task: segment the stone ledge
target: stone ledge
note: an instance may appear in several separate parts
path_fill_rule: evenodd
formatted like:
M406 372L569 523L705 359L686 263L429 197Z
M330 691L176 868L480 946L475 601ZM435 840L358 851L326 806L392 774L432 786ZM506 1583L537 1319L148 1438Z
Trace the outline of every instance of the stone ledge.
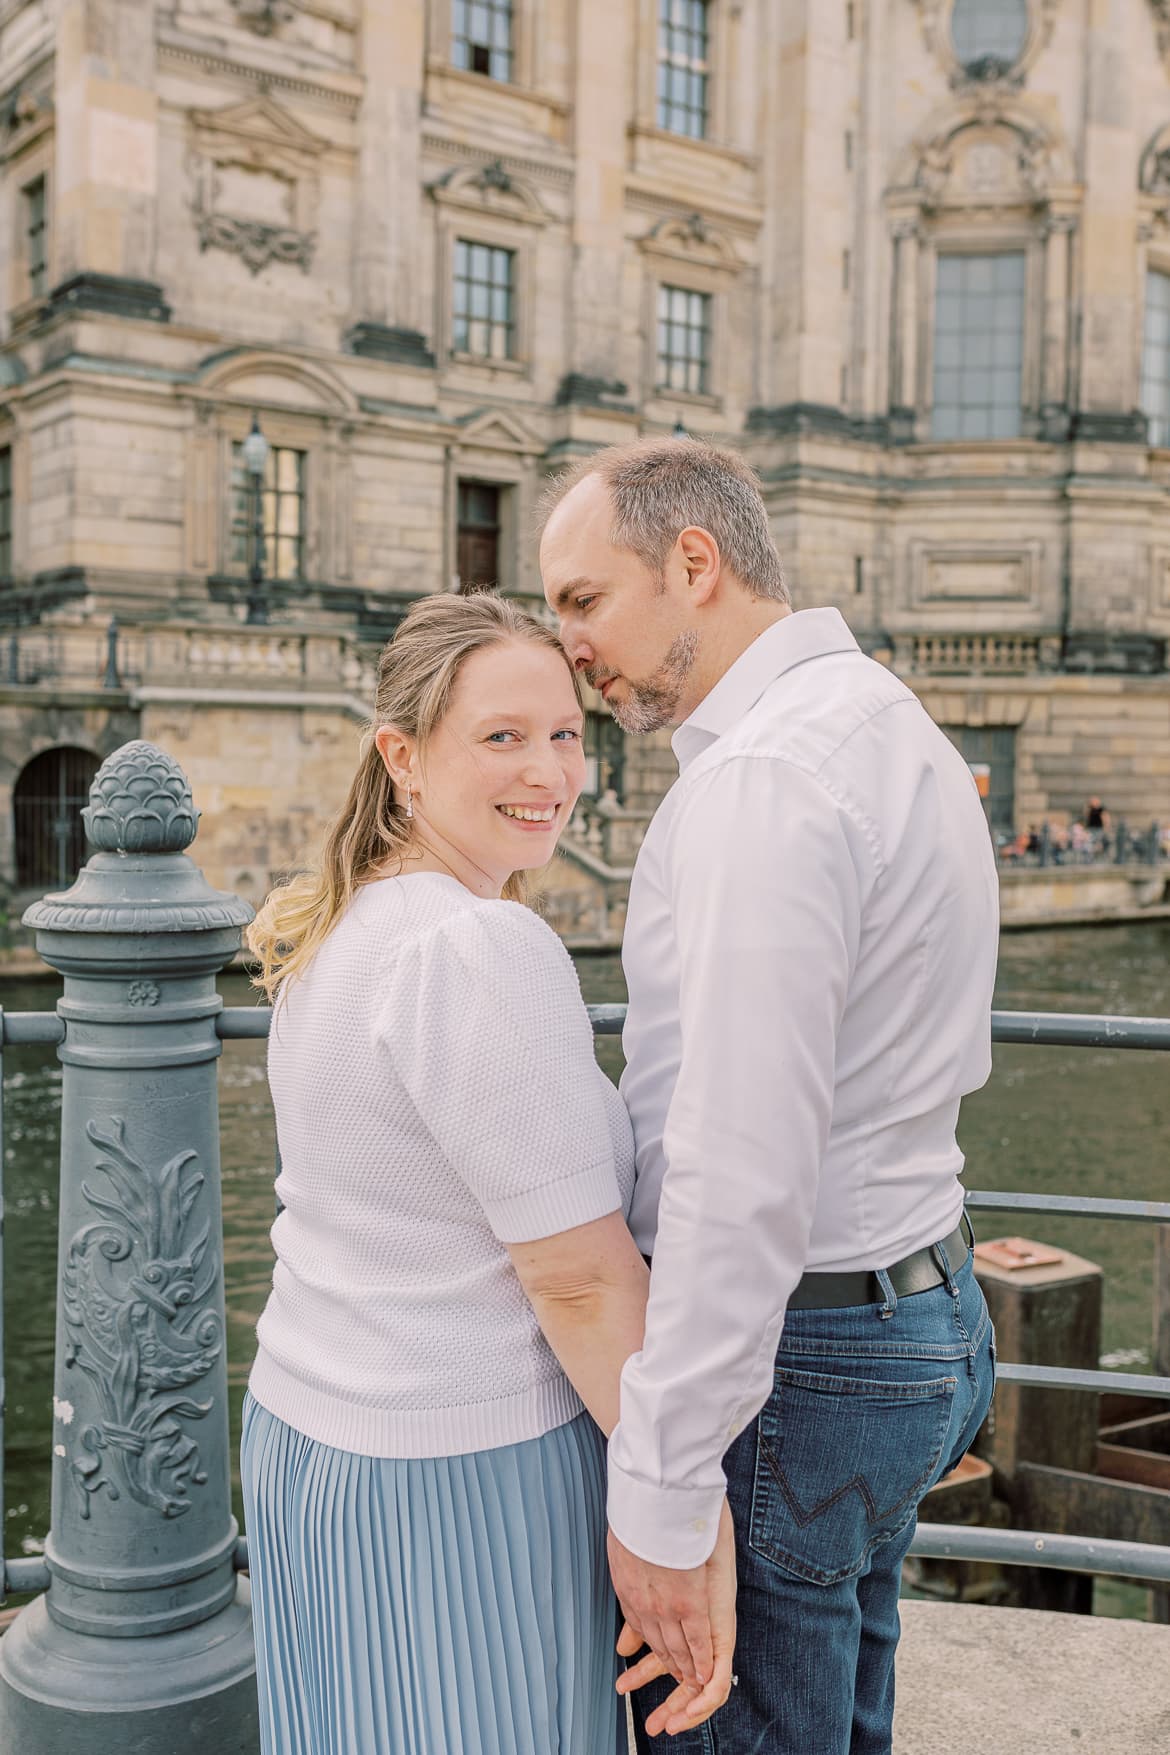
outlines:
M903 1638L898 1657L894 1755L938 1755L947 1750L961 1750L964 1755L1163 1755L1170 1746L1170 1627L1132 1621L982 1606L912 1601L902 1603Z

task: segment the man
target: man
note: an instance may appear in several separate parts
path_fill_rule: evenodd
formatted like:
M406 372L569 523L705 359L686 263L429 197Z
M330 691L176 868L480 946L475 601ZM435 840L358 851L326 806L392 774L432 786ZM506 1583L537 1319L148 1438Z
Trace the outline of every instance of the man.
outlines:
M966 764L896 676L864 656L835 609L792 612L756 478L739 458L691 440L670 440L608 450L580 464L555 489L540 551L545 590L569 654L629 733L671 728L681 774L650 825L632 881L624 955L630 1000L622 1087L635 1127L639 1173L630 1225L653 1266L644 1345L623 1372L620 1421L610 1441L610 1564L628 1626L620 1650L652 1648L622 1684L658 1677L634 1696L640 1738L682 1725L676 1681L718 1713L670 1747L712 1755L889 1755L899 1575L922 1493L964 1453L988 1409L993 1341L964 1230L955 1127L960 1098L988 1077L998 902L994 856L981 804ZM734 1523L740 1623L730 1692L730 1593L722 1543L725 1491Z

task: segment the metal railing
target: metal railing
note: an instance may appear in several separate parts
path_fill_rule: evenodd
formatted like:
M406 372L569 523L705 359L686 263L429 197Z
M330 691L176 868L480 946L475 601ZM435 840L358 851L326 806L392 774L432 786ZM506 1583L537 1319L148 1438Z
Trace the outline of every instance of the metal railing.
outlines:
M910 1551L920 1557L1045 1567L1162 1584L1170 1583L1170 1546L1040 1531L921 1523ZM1170 1019L999 1011L992 1013L992 1039L998 1043L1170 1052ZM1170 1226L1170 1201L1141 1201L993 1191L968 1191L965 1204L972 1211L1087 1218ZM1170 1376L1000 1362L998 1381L1031 1387L1141 1395L1170 1402ZM0 1046L63 1043L66 1022L54 1012L5 1012L0 1008ZM265 1038L272 1014L268 1007L227 1007L216 1019L216 1032L223 1041ZM6 1559L3 1579L8 1592L35 1592L49 1587L49 1571L43 1559ZM588 1007L595 1036L620 1035L627 1006L611 1004ZM236 1567L247 1567L246 1539L240 1538L236 1553ZM3 1174L3 1101L0 1093L0 1180ZM3 1501L0 1495L0 1524L3 1528Z
M1132 829L1122 818L1113 829L1078 831L1078 824L1069 829L1046 822L1030 834L997 833L994 842L998 863L1005 870L1060 868L1150 866L1164 865L1170 858L1165 827L1156 821L1139 830Z

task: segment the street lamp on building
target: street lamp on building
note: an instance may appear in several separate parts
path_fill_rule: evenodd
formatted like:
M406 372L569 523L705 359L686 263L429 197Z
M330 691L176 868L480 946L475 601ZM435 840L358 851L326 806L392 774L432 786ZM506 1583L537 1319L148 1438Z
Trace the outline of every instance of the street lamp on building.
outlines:
M249 479L252 534L246 623L254 625L267 623L268 617L263 587L265 554L264 535L264 477L270 446L259 426L258 416L254 412L252 427L242 446L243 461Z

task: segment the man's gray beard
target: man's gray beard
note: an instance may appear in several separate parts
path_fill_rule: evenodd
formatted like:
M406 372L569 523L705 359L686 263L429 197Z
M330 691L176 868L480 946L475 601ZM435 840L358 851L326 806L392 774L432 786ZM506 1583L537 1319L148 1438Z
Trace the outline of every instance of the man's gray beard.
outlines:
M648 734L674 723L677 706L685 683L694 665L698 649L698 636L694 629L681 633L672 644L657 671L650 677L636 683L626 677L627 694L623 700L610 703L612 714L619 727L628 734Z

